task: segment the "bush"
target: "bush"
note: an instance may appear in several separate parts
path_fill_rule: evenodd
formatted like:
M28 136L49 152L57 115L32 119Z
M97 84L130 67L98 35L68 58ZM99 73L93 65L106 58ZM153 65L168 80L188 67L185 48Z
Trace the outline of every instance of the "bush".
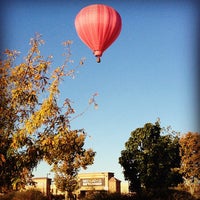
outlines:
M82 199L85 200L200 200L200 199L196 198L186 191L170 190L166 190L162 191L160 190L156 190L158 191L150 192L143 192L139 195L134 194L124 195L126 194L108 193L104 192L96 193L94 192L87 195L88 196Z
M51 198L53 200L61 200L65 199L65 195L60 195L62 194L58 195L52 195Z
M30 190L24 191L18 192L20 191L15 192L11 192L7 194L0 197L1 200L47 200L47 197L42 194L43 193L37 190L32 189Z
M4 194L1 194L0 199L1 200L12 200L15 195L16 192L9 192L9 193L2 195Z
M96 193L98 192L92 192L88 194L87 197L86 197L82 200L137 200L136 195L129 195L114 193L100 192Z

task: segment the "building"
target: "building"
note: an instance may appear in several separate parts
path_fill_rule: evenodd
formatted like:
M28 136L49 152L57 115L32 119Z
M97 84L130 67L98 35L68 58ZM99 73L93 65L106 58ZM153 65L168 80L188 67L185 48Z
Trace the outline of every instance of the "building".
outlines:
M47 177L36 177L38 178L33 178L33 180L35 184L35 188L36 188L42 192L45 196L50 196L51 184L51 179Z
M104 191L114 193L127 193L128 191L128 184L121 183L121 181L114 177L114 173L110 172L98 172L96 173L82 173L78 174L78 182L79 186L77 190L75 192L76 196L83 197L87 195L88 193L93 192L99 192ZM33 180L36 184L35 183L35 187L41 191L44 195L49 196L50 194L57 195L63 194L63 193L59 191L56 187L54 183L50 178L44 177L33 178Z
M78 176L79 184L79 188L76 192L77 195L81 197L84 197L88 193L92 191L93 192L107 191L108 192L115 192L120 193L121 191L121 185L120 187L121 181L117 179L114 177L114 173L108 172L100 172L98 173L87 173L79 174Z
M129 182L127 181L123 181L125 182L121 182L121 193L126 194L130 193L129 192Z

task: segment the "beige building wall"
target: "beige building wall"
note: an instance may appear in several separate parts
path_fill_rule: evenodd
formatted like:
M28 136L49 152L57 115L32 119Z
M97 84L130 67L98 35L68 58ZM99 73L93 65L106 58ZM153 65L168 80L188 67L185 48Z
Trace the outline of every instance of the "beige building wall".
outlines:
M109 184L108 191L112 193L118 192L116 193L121 193L121 181L120 181L117 179L113 177L109 179Z
M128 193L128 182L122 182L114 177L114 173L110 172L99 172L97 173L84 173L78 174L79 188L76 192L75 192L77 196L84 196L88 193L92 191L92 192L107 191L107 192ZM49 193L55 194L53 195L63 194L63 193L59 191L51 180L50 178L44 177L41 177L37 178L33 178L33 180L36 184L36 188L38 189L44 194L48 196L51 194Z
M106 172L100 172L98 173L86 173L80 174L78 175L79 183L79 190L85 190L83 191L94 190L104 190L108 191L109 179L114 176L114 173Z
M121 193L127 194L128 192L129 194L129 185L128 181L123 181L125 182L121 182Z
M35 181L35 186L30 186L27 188L33 188L33 187L41 191L44 195L48 196L50 195L51 185L51 179L46 177L40 177L36 178L33 178L34 183Z
M79 183L79 188L76 192L76 194L81 196L82 197L86 195L88 193L92 191L92 192L105 191L112 192L116 192L120 193L120 181L114 177L114 173L110 172L101 172L97 173L86 173L80 174L78 175Z

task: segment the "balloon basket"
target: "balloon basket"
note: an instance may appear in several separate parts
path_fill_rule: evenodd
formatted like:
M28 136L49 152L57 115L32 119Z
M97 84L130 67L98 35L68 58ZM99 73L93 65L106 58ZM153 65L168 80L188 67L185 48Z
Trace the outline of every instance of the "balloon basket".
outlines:
M100 63L101 61L100 57L97 57L96 60L97 63Z

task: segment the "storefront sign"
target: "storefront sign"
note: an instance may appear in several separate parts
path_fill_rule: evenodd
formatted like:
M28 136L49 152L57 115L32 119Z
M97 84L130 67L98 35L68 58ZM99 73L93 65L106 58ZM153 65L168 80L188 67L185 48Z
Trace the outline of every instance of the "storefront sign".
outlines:
M81 179L81 186L104 186L105 184L105 180L102 178L91 178L89 179Z

